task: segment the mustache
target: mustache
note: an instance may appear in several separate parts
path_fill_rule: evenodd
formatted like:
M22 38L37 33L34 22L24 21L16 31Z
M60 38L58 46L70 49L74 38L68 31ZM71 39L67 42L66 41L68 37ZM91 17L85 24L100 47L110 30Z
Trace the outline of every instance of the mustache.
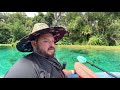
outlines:
M48 50L55 50L55 48L51 46L51 47L48 48Z

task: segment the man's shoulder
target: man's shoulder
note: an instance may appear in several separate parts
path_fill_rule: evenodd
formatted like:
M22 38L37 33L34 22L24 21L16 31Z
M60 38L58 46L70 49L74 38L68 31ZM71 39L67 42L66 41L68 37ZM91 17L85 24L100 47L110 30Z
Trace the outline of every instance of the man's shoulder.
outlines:
M36 76L34 70L33 64L32 61L29 60L23 57L24 58L19 59L10 69L5 76L5 78L20 78L18 77L22 78L20 77L24 78L25 76L25 78L29 77L27 78L31 77L29 78Z

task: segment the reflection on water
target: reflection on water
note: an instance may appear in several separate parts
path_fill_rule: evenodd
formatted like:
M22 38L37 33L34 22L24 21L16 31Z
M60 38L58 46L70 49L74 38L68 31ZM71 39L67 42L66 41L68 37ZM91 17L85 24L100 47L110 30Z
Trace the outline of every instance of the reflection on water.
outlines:
M77 63L77 56L83 56L90 62L102 68L103 68L108 71L113 72L120 72L120 51L116 51L106 50L107 51L99 50L93 50L77 49L70 49L66 48L60 49L62 48L56 48L56 56L60 63L66 62L67 64L66 68L69 69L73 69L73 66L76 61ZM6 48L0 47L0 77L3 77L4 75L10 68L14 63L22 57L28 54L29 53L23 53L18 51L14 48L8 48L8 47ZM85 63L85 65L86 65L90 68L95 72L99 72L101 71L97 69L92 66L89 66L91 65Z

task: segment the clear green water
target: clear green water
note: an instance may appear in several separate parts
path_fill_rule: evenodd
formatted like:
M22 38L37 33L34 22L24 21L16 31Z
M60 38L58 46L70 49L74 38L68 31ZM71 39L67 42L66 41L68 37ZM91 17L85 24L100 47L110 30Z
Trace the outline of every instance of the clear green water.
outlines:
M59 61L61 63L66 62L67 64L66 68L69 69L73 69L74 63L77 62L77 56L83 56L90 62L108 71L113 72L120 72L120 51L103 50L93 50L77 49L78 50L64 48L60 49L62 48L56 48L56 57ZM2 47L0 47L0 77L4 76L5 74L15 62L24 56L28 54L29 53L23 53L18 51L14 48ZM90 66L91 65L85 63L85 65L86 65L95 72L99 72L101 71L95 68L96 67Z
M77 58L76 60L77 56L81 55L79 56L84 56L87 60L87 61L91 62L91 63L96 65L99 66L99 67L104 69L110 72L120 72L120 51L103 50L88 50L82 49L84 50L78 49L79 50L67 49L57 49L57 53L56 57L59 58L59 59L61 63L65 61L67 62L67 67L65 68L69 69L73 69L73 66L76 61L77 63ZM86 65L95 72L100 72L102 71L86 63L84 64Z

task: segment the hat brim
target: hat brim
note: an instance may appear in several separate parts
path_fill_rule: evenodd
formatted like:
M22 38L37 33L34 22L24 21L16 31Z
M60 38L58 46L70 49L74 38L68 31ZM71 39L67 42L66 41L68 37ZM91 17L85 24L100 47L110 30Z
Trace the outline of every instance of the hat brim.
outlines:
M26 36L21 39L20 40L17 44L16 47L20 52L32 52L33 50L31 43L32 40L35 40L36 37L46 33L52 33L54 37L55 41L55 43L59 41L61 38L62 40L62 38L66 32L64 28L62 27L50 27L52 28L48 28L37 31Z

